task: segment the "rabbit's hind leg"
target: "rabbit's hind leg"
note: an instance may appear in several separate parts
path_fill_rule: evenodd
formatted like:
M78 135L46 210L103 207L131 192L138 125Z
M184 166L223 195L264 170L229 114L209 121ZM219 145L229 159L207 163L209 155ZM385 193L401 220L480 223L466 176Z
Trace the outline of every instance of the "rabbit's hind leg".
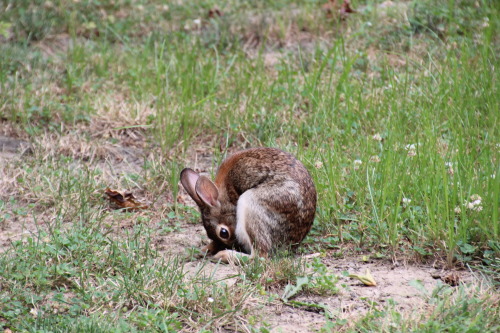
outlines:
M252 254L253 250L253 243L247 230L247 223L252 211L254 210L253 204L255 203L252 190L248 190L241 195L238 200L237 205L237 213L235 233L236 239L239 245L248 253Z
M256 254L260 257L267 257L268 253L271 249L272 245L272 240L269 231L269 226L273 225L273 216L270 216L269 211L263 207L257 198L259 194L257 189L252 189L243 193L240 197L237 204L237 214L235 234L238 244L253 258Z

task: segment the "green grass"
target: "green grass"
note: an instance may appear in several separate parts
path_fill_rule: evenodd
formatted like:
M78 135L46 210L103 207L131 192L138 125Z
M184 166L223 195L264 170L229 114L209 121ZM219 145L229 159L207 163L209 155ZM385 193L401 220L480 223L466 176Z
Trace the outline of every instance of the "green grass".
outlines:
M94 327L101 331L127 331L135 329L163 330L182 327L184 320L195 320L184 324L195 325L197 321L207 326L224 324L233 313L241 310L252 288L234 287L229 290L223 281L217 281L210 275L204 274L201 267L188 277L177 257L166 259L153 249L149 234L152 230L139 225L122 239L113 239L109 229L94 221L83 223L75 222L67 232L55 227L46 233L41 231L36 237L14 242L10 251L1 257L2 294L2 318L9 326L22 330L30 330L35 327L52 331L71 331L80 327ZM118 328L103 324L110 321L118 321ZM121 317L130 312L125 319Z
M498 282L500 249L500 97L498 71L500 9L495 1L404 1L387 10L374 1L351 1L358 12L343 20L327 17L320 7L325 1L207 1L182 3L147 0L95 1L4 1L0 5L0 67L0 126L33 143L33 154L7 166L4 175L13 179L0 198L0 226L12 220L41 225L38 231L0 255L0 325L28 331L58 330L63 331L200 330L222 325L240 329L250 321L245 302L255 290L281 288L305 274L301 263L282 259L264 268L258 262L240 272L244 282L235 291L206 280L185 276L177 257L162 258L149 244L151 232L177 233L187 221L196 221L198 215L177 202L179 170L191 163L194 148L211 153L214 168L231 148L250 146L277 146L298 155L312 173L319 195L317 218L303 251L326 252L351 246L357 252L390 257L395 261L410 257L422 262L437 260L449 267L467 264L476 265ZM155 211L144 213L124 239L116 236L116 224L124 218L103 209L101 195L106 186L141 190L154 202ZM103 171L114 145L145 148L147 158L137 171ZM439 312L398 324L401 330L435 330L434 322L449 323L456 314ZM314 270L320 281L307 290L325 295L334 288L336 281L319 264ZM359 330L379 330L375 314L360 321ZM209 295L220 295L221 303L214 305L202 301ZM219 5L223 16L208 18L208 11ZM198 318L209 326L196 326L191 318ZM474 311L490 301L480 298ZM475 316L466 312L463 327ZM148 223L162 221L159 230Z

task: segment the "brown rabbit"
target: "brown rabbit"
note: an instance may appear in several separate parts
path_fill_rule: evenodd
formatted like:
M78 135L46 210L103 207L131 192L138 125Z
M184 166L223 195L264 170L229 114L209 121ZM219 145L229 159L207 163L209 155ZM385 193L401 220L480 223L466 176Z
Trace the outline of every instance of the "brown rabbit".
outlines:
M315 214L317 196L314 184L310 175L302 163L290 154L274 148L255 148L238 152L226 159L219 168L214 183L207 177L199 174L188 168L182 170L180 177L182 185L199 207L205 229L212 242L201 250L225 262L229 262L237 252L233 248L253 256L267 257L270 252L281 246L297 247L311 228Z

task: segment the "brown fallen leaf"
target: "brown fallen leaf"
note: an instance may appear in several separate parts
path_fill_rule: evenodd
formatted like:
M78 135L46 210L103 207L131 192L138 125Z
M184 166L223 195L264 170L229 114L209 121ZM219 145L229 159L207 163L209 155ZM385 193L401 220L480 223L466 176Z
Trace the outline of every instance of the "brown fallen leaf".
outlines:
M349 274L349 277L357 279L367 286L375 286L377 285L376 282L371 274L370 270L366 268L365 275Z
M356 11L351 8L350 4L350 0L344 0L341 6L340 11L341 16L347 16L347 14L356 13Z
M210 18L221 17L223 14L221 10L219 8L215 7L211 9L210 9L208 13L208 17Z
M108 188L105 191L109 198L112 208L115 209L136 210L147 209L149 206L139 201L133 196L132 192L126 191L127 192L112 190Z
M322 8L325 12L327 17L329 18L340 17L341 20L345 20L349 14L357 12L352 8L350 4L350 0L343 0L341 4L336 0L328 0L328 2L322 5Z
M460 281L460 279L459 275L455 272L452 272L447 275L443 277L442 275L441 279L442 281L447 284L451 286L458 286Z

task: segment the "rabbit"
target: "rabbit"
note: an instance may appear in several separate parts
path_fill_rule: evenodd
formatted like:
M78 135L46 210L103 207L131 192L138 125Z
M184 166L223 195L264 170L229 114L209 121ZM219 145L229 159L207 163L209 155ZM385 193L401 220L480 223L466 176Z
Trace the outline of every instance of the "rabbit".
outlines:
M244 255L252 258L256 256L267 258L274 250L284 246L297 247L311 229L315 215L317 198L315 186L309 173L302 163L289 153L275 148L252 148L235 153L226 159L220 166L213 182L207 177L187 168L181 170L180 181L186 191L199 207L203 224L212 243L201 249L204 254L214 255L214 259L227 263L232 262Z

